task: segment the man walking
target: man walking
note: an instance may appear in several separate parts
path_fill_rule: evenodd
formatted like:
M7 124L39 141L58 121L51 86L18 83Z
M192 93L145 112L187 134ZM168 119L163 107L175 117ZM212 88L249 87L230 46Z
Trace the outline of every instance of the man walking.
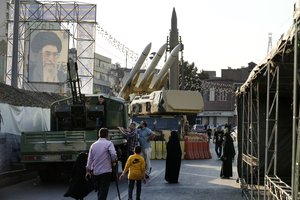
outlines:
M224 131L223 131L221 126L218 126L217 129L214 134L213 142L215 145L215 151L219 159L220 159L221 155L222 155L222 151L223 137Z
M86 173L86 177L90 177L93 172L93 176L94 175L98 192L98 200L106 200L108 194L109 188L110 183L112 175L112 168L113 162L117 162L117 156L116 151L112 142L108 140L107 141L108 133L108 129L106 128L101 128L99 131L99 139L91 145L88 156L88 159L86 168L87 172Z
M141 121L140 126L140 127L137 132L138 132L139 142L142 149L142 156L144 157L146 164L146 178L149 178L149 175L151 171L151 164L150 160L151 156L151 145L150 141L154 139L155 137L155 135L152 130L147 127L147 125L146 121Z

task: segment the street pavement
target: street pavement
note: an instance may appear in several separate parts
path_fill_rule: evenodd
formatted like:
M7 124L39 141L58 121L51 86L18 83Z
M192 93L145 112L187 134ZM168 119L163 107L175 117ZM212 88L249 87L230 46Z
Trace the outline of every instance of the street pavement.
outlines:
M218 159L214 151L214 144L210 142L210 150L212 155L212 159L196 160L182 160L178 184L169 184L164 180L165 168L165 160L152 160L152 165L153 169L150 178L147 183L142 185L142 191L141 200L189 200L193 199L198 200L202 199L207 200L242 200L243 198L239 183L236 182L237 174L236 162L234 162L233 173L233 177L230 179L220 179L220 172L222 161ZM121 192L122 199L127 199L127 191L126 189ZM119 200L116 196L113 200ZM111 189L110 194L114 193Z
M217 158L214 149L214 145L211 141L210 146L210 150L212 155L212 159L194 160L182 160L178 184L170 184L164 180L165 170L165 160L152 160L151 162L153 170L146 184L142 184L142 192L141 199L144 200L180 200L188 200L192 199L199 200L199 199L216 200L222 199L223 200L243 200L242 193L240 188L240 184L236 182L237 176L236 160L233 164L233 177L229 179L220 179L220 173L222 161ZM109 199L118 200L115 188L111 186L109 197ZM121 190L121 199L123 200L127 199L127 188ZM120 186L126 184L126 180L119 181Z
M242 200L243 198L239 183L236 183L237 176L235 162L233 169L233 177L230 179L221 179L219 176L222 161L218 160L214 150L214 145L210 142L210 150L212 155L212 159L196 160L182 160L178 184L169 184L164 180L165 170L165 160L152 160L152 170L150 177L145 184L142 185L142 190L141 199L144 200L218 200ZM48 183L40 182L38 178L36 178L6 187L0 188L0 200L30 200L34 199L39 200L71 200L72 198L62 196L67 190L68 186L68 182L58 182ZM126 200L128 199L127 192L127 180L125 179L118 182L121 199ZM115 182L112 182L110 186L109 192L107 200L119 200ZM97 200L97 193L92 192L83 200ZM122 172L120 168L118 172Z

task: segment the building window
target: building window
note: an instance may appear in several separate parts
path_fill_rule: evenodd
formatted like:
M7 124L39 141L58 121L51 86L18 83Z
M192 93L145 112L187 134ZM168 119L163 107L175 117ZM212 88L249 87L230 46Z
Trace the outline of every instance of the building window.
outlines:
M106 81L106 76L104 74L100 74L100 80L105 81Z
M215 101L215 89L213 86L211 89L210 87L209 94L209 101Z
M94 73L94 77L97 79L100 79L100 73L95 71Z
M221 90L220 92L219 90L218 100L221 101L227 101L227 94L225 90Z

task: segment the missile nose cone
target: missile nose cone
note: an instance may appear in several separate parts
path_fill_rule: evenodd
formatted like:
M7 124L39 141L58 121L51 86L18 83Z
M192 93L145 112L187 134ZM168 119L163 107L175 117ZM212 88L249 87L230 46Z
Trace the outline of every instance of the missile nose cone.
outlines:
M121 89L120 93L119 91L119 96L123 97L124 98L129 95L132 91L129 91L131 87L135 86L133 84L132 86L134 78L137 77L138 79L139 73L139 69L140 69L142 65L149 53L151 49L151 43L149 43L144 49L142 53L139 57L136 63L130 72L126 81L125 82L125 83ZM127 94L125 94L126 92L126 90L128 90Z
M148 68L144 74L144 75L141 81L137 84L137 88L142 87L144 87L144 83L149 81L151 82L151 81L153 77L149 77L152 72L153 74L153 71L157 65L161 58L164 53L164 52L166 49L166 44L164 44L158 51L153 58L151 63Z
M150 52L152 43L150 42L145 48L143 51L143 54L147 56L149 53Z
M158 50L157 54L160 56L162 56L166 49L167 45L165 42L165 44L161 46L162 47Z
M171 55L172 56L176 57L177 56L179 51L180 51L181 44L179 44L172 50Z

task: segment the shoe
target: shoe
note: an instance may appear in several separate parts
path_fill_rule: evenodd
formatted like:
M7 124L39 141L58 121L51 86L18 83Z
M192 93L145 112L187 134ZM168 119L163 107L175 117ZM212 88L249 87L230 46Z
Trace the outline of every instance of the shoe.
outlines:
M149 175L150 173L151 175L152 167L150 167L149 171Z
M230 179L230 177L222 176L221 175L221 179Z
M64 194L64 197L69 197L70 196L69 192L68 192Z
M179 182L177 181L168 181L168 183L173 184L177 184Z
M146 174L145 177L147 179L151 178L149 176L149 175Z

